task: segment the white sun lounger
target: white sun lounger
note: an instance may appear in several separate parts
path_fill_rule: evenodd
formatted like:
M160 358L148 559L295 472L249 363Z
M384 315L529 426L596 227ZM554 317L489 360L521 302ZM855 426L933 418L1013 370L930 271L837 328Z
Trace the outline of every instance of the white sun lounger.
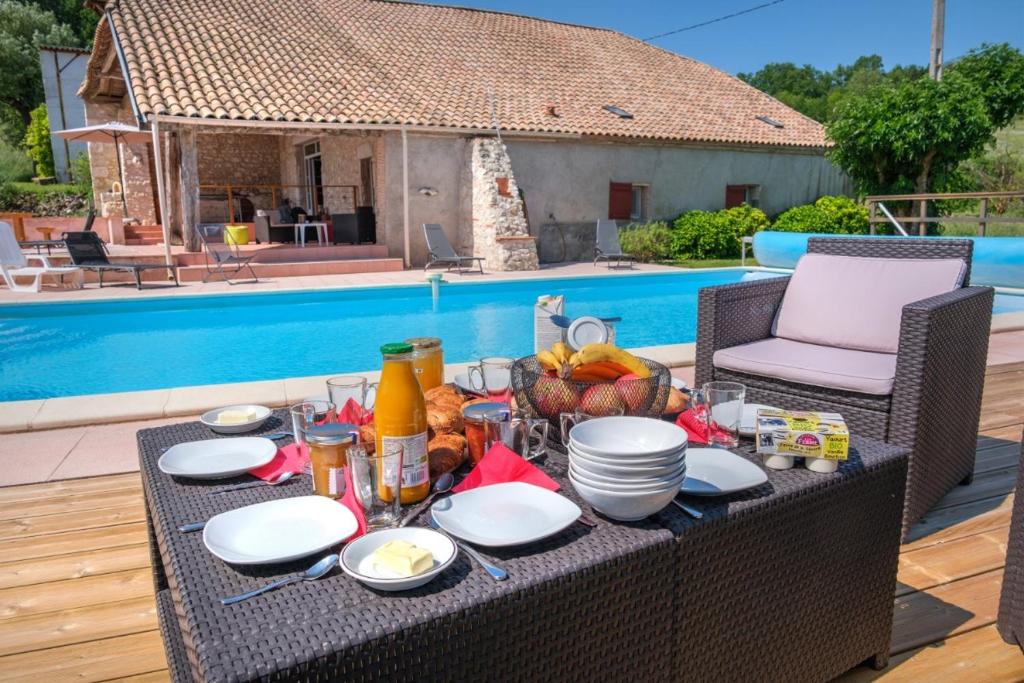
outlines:
M12 226L5 222L0 222L0 274L10 291L29 292L41 292L42 277L46 275L58 276L63 283L63 275L76 274L76 283L79 287L83 284L82 270L76 267L59 267L51 266L46 256L40 254L28 255L23 253L15 237ZM33 278L29 284L19 284L17 278ZM30 262L39 262L39 266L29 266Z

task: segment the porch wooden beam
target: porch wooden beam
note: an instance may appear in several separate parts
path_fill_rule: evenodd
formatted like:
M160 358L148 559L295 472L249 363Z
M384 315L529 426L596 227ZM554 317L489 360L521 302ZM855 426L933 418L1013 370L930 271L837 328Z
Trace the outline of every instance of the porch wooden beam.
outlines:
M196 133L194 129L182 128L179 133L180 151L179 174L180 182L181 212L183 239L186 250L190 252L201 252L201 243L197 229L199 213L199 193L198 158L196 140Z
M169 132L165 134L167 152L165 163L167 202L167 223L169 232L174 236L179 237L183 235L181 220L181 206L182 208L180 177L180 146L178 132Z

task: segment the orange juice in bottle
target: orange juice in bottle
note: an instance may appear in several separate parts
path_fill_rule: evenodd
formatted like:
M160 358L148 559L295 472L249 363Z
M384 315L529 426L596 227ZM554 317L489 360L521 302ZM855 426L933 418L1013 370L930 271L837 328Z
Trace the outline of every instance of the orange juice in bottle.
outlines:
M404 341L413 346L413 364L415 373L424 392L441 385L444 383L444 366L442 340L435 337L415 337Z
M395 453L398 447L403 448L401 499L402 505L422 501L428 494L430 488L427 446L427 426L425 402L423 392L413 367L413 346L406 343L390 343L382 346L383 365L374 406L374 420L376 428L376 452L385 456ZM382 490L381 495L387 500L391 494Z

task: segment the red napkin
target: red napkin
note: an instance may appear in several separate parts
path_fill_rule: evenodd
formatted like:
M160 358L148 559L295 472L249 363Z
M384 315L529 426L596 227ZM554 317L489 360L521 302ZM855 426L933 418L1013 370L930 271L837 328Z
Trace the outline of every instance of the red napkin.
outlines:
M492 446L464 480L452 489L456 493L482 486L517 481L532 484L555 492L560 488L558 484L544 473L502 444L498 443Z
M357 403L354 399L349 398L338 414L338 422L360 426L373 422L374 417L372 411L368 411Z
M364 535L367 531L367 527L364 513L361 505L356 497L352 479L351 468L346 466L344 475L345 479L345 495L338 501L350 510L355 518L357 523L357 530L346 542Z
M688 442L694 444L702 444L706 445L708 442L708 427L702 415L698 415L692 408L680 413L676 420L676 424L685 430L688 436ZM724 433L716 427L713 428L716 433Z
M291 472L297 474L302 473L305 466L309 461L308 448L303 444L292 444L279 449L273 459L267 464L250 471L249 474L266 481L275 479L285 472Z

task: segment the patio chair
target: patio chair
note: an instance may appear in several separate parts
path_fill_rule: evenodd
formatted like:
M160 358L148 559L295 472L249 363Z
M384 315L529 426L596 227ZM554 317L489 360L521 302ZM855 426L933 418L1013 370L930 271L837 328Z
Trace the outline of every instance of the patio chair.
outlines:
M993 302L992 288L968 286L973 243L969 240L905 238L812 238L793 275L702 289L699 298L695 377L697 386L715 380L742 382L747 388L747 400L782 408L839 412L854 432L906 447L911 451L903 523L904 539L911 525L957 484L972 480Z
M602 219L597 221L594 266L600 260L606 260L609 270L612 266L612 261L616 261L616 267L621 267L623 261L628 261L629 268L633 268L634 257L623 252L619 240L619 230L616 220Z
M203 243L206 256L206 272L201 281L206 282L214 275L220 274L229 285L234 285L229 276L237 274L247 268L251 274L253 282L258 282L258 278L250 262L255 258L255 254L243 256L238 244L232 240L230 233L225 232L225 224L201 224L197 226L197 231ZM228 242L224 241L226 234Z
M424 271L437 264L447 265L449 271L455 266L459 273L466 272L463 265L468 263L471 269L475 260L479 269L479 273L483 274L483 258L472 256L460 256L455 252L442 228L439 224L422 224L430 258L424 267Z
M52 266L47 257L40 254L27 255L22 252L14 234L12 226L8 223L0 221L0 274L10 291L29 292L41 292L42 278L47 275L58 276L62 285L64 275L73 274L81 278L81 271L78 267ZM33 278L29 284L19 284L17 278ZM30 266L28 262L38 262L39 266Z
M1024 652L1024 468L1019 468L1007 546L1005 565L998 611L997 628L1004 641L1019 646ZM1021 459L1024 459L1024 443L1021 443Z
M68 232L63 233L63 241L73 264L85 270L90 270L98 273L99 287L103 288L103 277L105 272L129 272L133 274L136 288L142 290L141 272L145 270L154 270L159 269L171 271L175 286L179 286L176 269L163 264L123 262L111 262L108 257L105 245L102 240L94 231Z

